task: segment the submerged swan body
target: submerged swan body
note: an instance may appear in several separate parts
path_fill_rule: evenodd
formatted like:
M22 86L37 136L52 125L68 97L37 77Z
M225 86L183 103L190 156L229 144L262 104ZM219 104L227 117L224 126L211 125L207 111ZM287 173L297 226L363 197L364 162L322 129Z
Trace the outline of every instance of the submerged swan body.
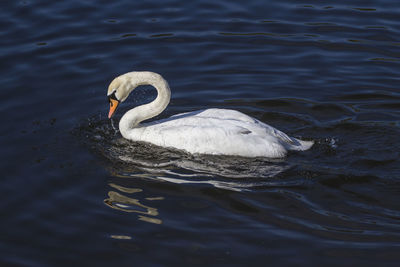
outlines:
M209 109L179 114L161 120L148 123L139 123L161 113L167 106L170 100L170 90L167 82L158 74L151 72L129 72L114 79L109 86L108 95L110 106L109 119L113 115L119 103L124 101L137 86L144 85L151 85L157 89L158 94L155 100L150 103L133 108L124 114L119 123L119 128L123 137L130 140L148 142L158 146L175 148L191 153L222 155L232 155L248 157L259 157L280 158L285 156L288 150L295 150L300 151L309 149L313 145L313 141L304 141L288 136L284 133L260 121L235 110L221 109Z

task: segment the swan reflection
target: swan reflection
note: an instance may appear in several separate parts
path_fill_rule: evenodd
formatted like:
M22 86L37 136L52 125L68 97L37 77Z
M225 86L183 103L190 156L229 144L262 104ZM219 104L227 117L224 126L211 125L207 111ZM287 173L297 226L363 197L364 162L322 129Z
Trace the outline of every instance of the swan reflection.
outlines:
M128 153L119 147L119 154L114 154L116 160L125 163L118 168L116 176L128 178L138 178L178 184L204 184L213 186L219 188L234 191L248 191L255 187L264 186L273 186L277 182L269 179L291 168L291 164L279 159L255 159L224 157L217 157L197 155L196 157L172 157L165 161L160 162L156 160L147 159L137 156L136 158L128 155ZM140 155L140 150L136 150L136 155Z
M108 197L103 201L106 205L114 209L126 212L133 213L138 213L138 219L147 222L157 224L162 224L162 220L156 217L159 215L158 209L141 203L141 200L125 195L126 194L133 194L140 193L144 190L137 188L131 188L118 185L114 183L110 183L109 186L119 191L112 190L108 192ZM147 201L152 201L163 200L163 197L147 197L143 199Z

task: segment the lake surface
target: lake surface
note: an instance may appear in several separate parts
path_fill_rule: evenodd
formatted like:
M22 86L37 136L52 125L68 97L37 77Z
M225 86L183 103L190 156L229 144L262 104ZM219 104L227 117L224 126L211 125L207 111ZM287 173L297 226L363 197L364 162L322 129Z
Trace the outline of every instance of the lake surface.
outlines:
M400 10L398 1L343 1L325 2L284 0L272 2L252 0L244 1L3 1L0 15L1 121L1 207L0 262L1 266L139 266L278 265L395 266L400 260ZM138 88L120 108L112 121L108 120L107 86L115 76L134 70L147 70L159 73L169 82L172 92L170 106L156 118L164 118L177 113L216 107L236 109L296 137L316 141L310 151L291 153L284 159L247 158L196 155L123 140L117 128L119 118L130 108L151 101L156 93L149 85Z

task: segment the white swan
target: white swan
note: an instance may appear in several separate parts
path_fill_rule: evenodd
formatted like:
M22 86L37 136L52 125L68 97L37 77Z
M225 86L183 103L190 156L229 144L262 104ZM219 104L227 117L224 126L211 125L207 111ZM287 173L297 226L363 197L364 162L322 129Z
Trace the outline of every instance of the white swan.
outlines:
M148 142L158 146L175 148L192 153L223 155L232 155L248 157L259 157L280 158L285 156L288 150L307 150L313 145L313 141L303 141L288 136L284 133L260 121L235 110L221 109L209 109L179 114L162 120L139 124L140 122L158 115L166 108L170 100L170 90L168 84L159 74L151 72L129 72L116 78L110 83L107 94L110 104L109 119L113 115L119 103L125 101L129 94L137 87L141 85L151 85L157 89L158 95L154 101L134 108L125 113L119 123L119 128L123 137L130 140Z

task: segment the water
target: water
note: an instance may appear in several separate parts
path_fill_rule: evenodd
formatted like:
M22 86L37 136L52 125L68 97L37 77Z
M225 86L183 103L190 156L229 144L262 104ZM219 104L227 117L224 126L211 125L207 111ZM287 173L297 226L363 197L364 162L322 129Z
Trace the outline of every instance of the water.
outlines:
M1 266L92 265L152 266L163 265L310 265L396 265L400 258L400 206L399 117L400 12L397 1L338 1L334 3L285 0L274 3L252 0L244 2L232 1L43 1L6 1L0 14L1 46L0 50L2 127L0 132L2 181L0 260ZM168 81L173 92L171 104L159 119L181 112L214 107L237 109L296 137L316 141L313 149L300 153L291 153L283 160L196 156L173 150L123 140L115 127L121 115L132 106L151 101L156 94L149 86L137 90L121 108L112 124L106 117L108 110L106 91L109 82L116 76L132 70L149 70L161 73Z

